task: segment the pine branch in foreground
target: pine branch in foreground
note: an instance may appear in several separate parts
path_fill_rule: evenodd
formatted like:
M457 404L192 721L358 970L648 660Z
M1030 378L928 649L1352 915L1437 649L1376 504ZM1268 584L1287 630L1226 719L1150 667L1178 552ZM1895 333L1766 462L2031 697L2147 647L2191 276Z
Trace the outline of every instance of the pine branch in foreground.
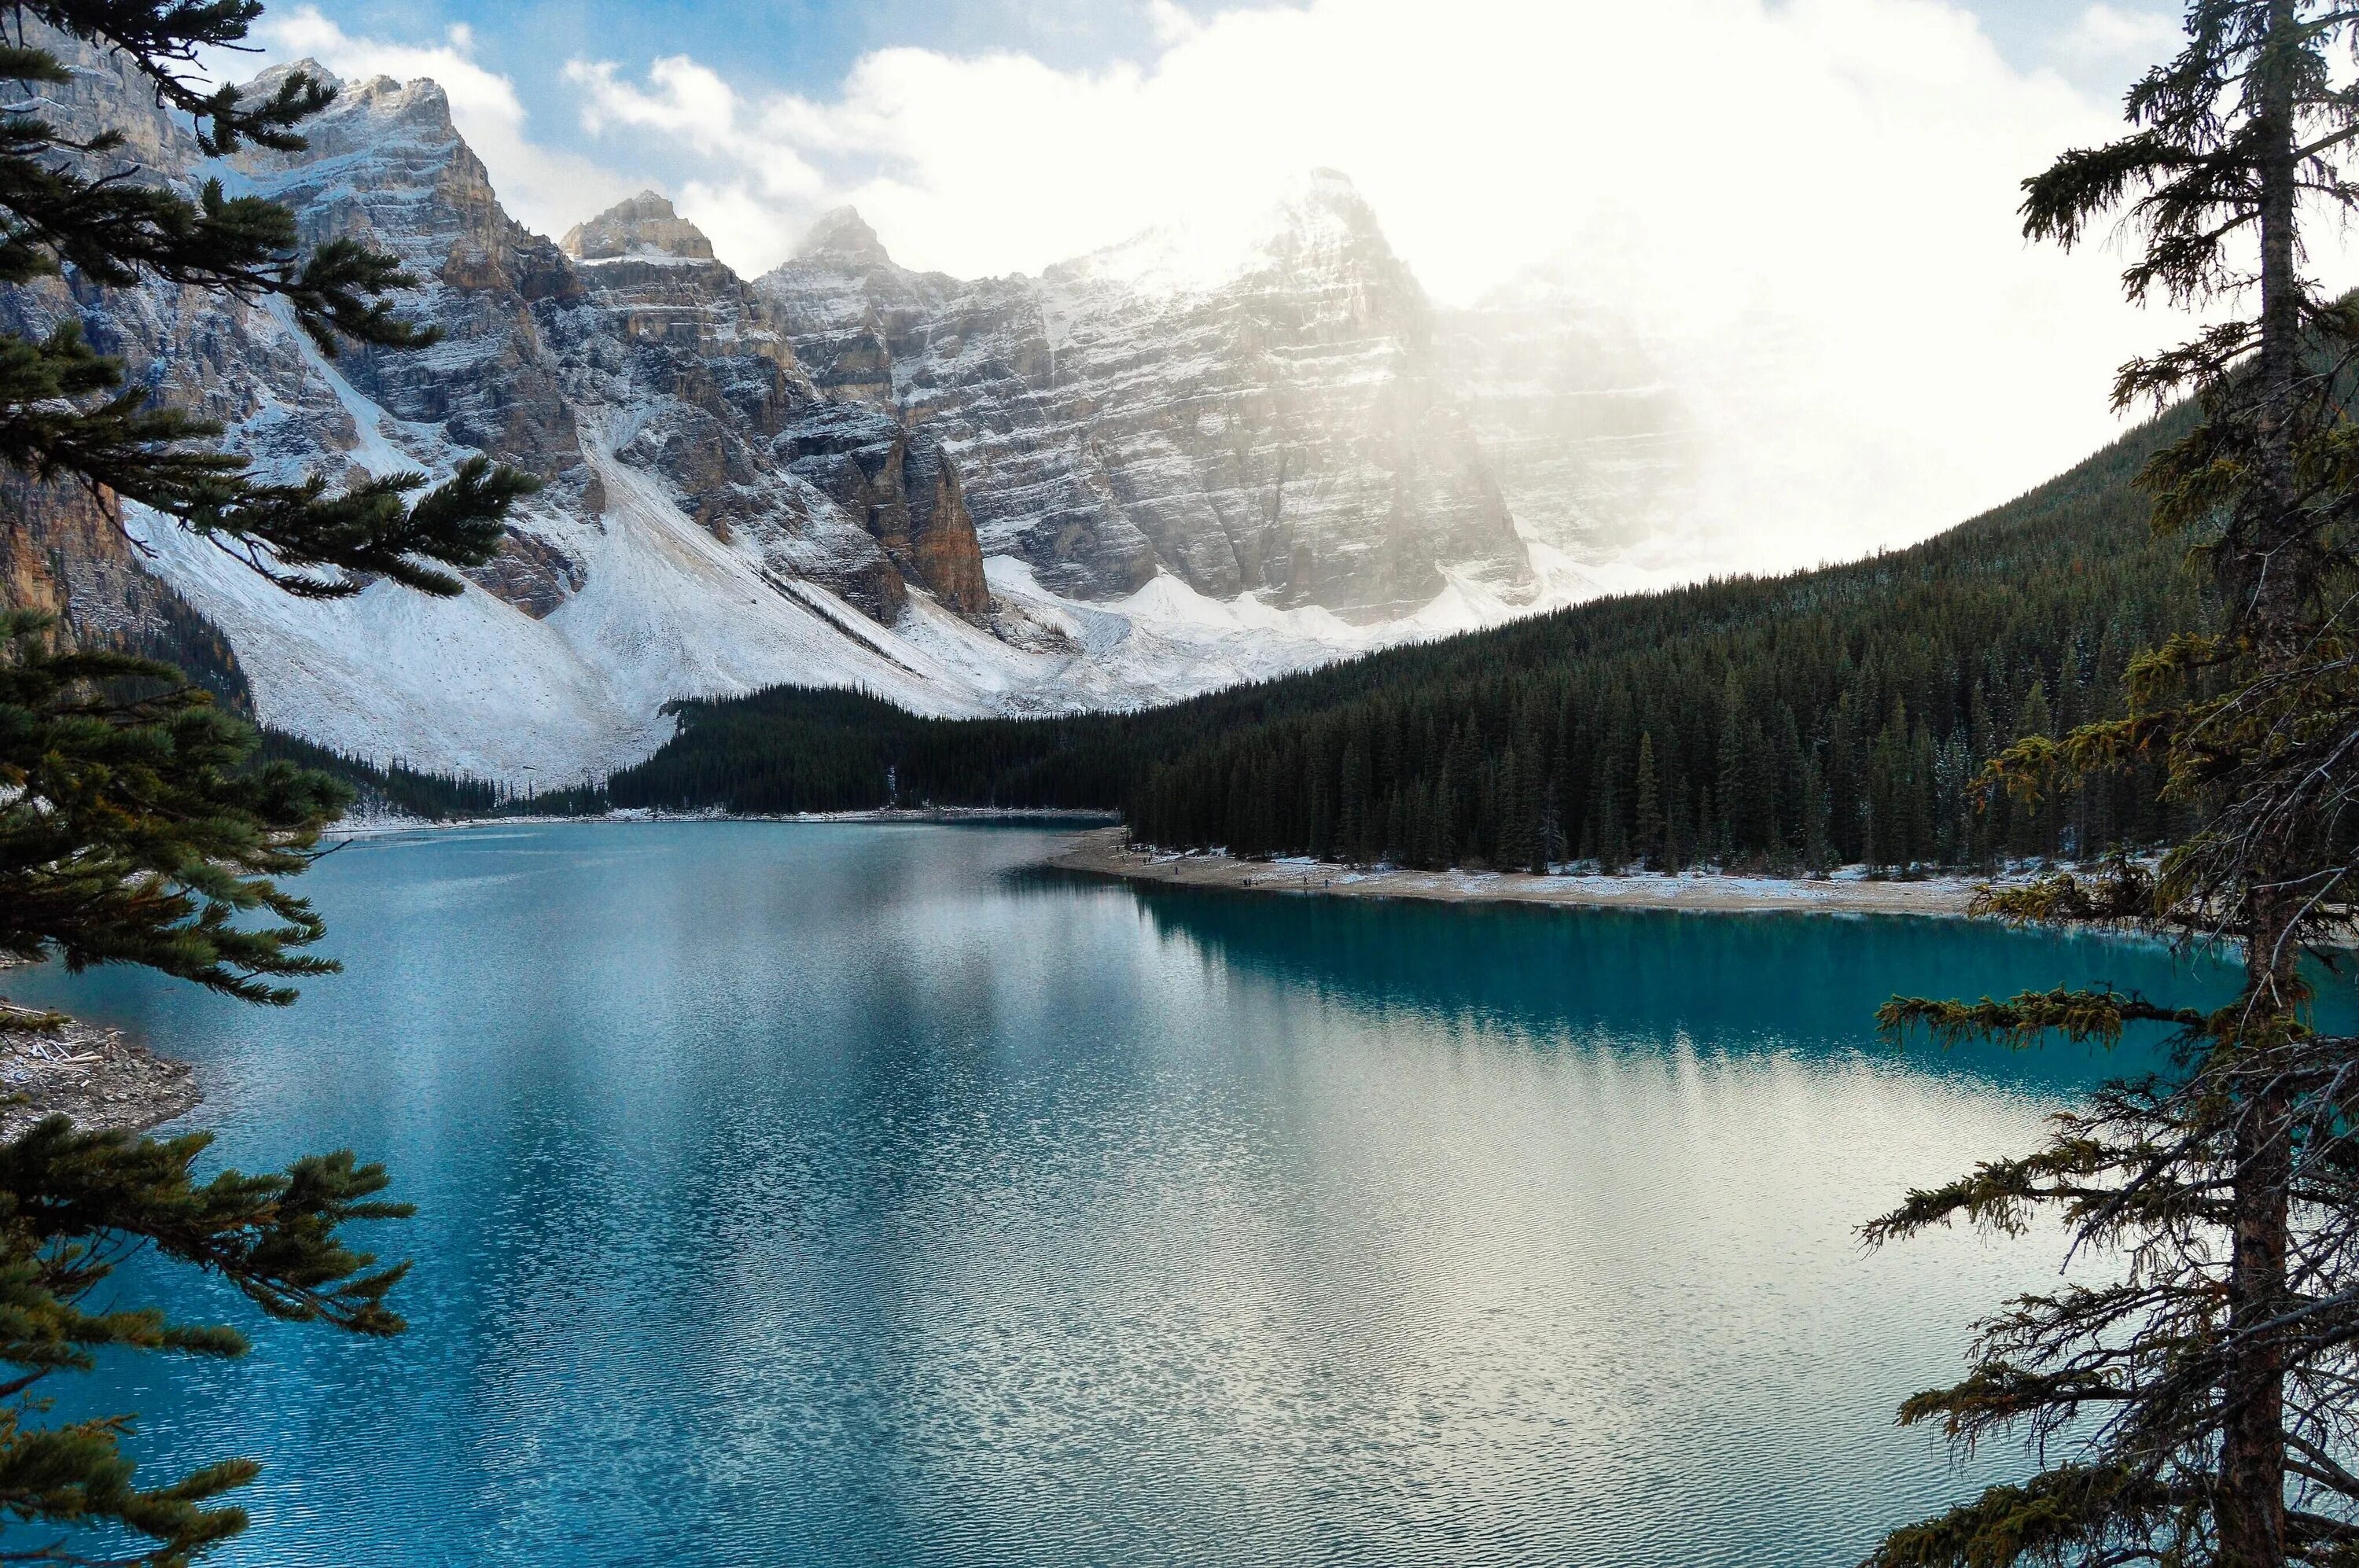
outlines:
M142 1485L122 1450L128 1417L52 1422L48 1378L88 1369L101 1348L231 1357L246 1343L228 1326L182 1323L114 1298L114 1263L138 1247L231 1282L264 1315L375 1337L402 1329L386 1299L406 1266L382 1267L345 1239L345 1226L402 1217L382 1171L342 1153L303 1159L276 1176L194 1175L207 1138L77 1130L53 1118L0 1149L0 1361L14 1374L0 1378L0 1562L118 1563L176 1568L244 1530L246 1516L225 1499L256 1473L251 1461L222 1459L158 1486ZM136 964L253 1003L291 1003L289 981L335 968L309 951L323 932L317 912L282 885L307 866L320 831L352 797L342 784L280 759L257 759L255 733L168 667L113 653L62 651L44 617L0 611L0 955L66 964ZM392 258L344 238L305 251L287 209L211 183L186 191L128 161L119 133L66 135L45 115L41 88L69 80L60 50L96 49L126 62L167 109L190 116L206 153L223 156L246 144L299 151L302 122L332 102L333 89L296 71L255 102L208 80L200 63L239 46L261 8L255 0L32 0L0 10L0 286L60 277L86 291L160 280L248 305L282 305L324 354L352 343L397 352L433 341L395 309L412 281ZM69 322L38 338L0 332L0 463L29 485L79 487L121 528L129 507L207 539L291 593L349 595L375 577L435 594L460 593L459 571L488 561L533 478L478 458L440 481L412 472L345 484L264 482L202 419L150 402ZM9 1029L55 1028L52 1016L16 1010L0 1016ZM208 1447L234 1453L239 1434L224 1429Z

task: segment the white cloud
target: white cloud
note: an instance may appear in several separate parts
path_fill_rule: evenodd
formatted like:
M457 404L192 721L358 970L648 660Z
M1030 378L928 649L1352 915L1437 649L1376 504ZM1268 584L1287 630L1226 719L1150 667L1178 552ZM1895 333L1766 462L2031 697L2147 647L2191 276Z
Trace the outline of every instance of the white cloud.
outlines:
M656 60L647 72L653 92L642 92L617 82L612 64L572 61L566 70L568 79L588 89L589 98L583 112L584 128L596 135L612 123L662 131L683 138L701 153L741 151L751 146L736 133L738 105L734 93L716 73L683 56Z
M644 182L628 180L582 157L542 147L527 135L527 114L511 81L483 67L473 59L474 34L465 24L451 27L439 46L404 45L349 34L310 5L266 15L255 27L254 38L266 63L282 63L310 57L342 79L384 75L405 81L429 77L441 86L450 101L454 124L485 165L506 211L528 226L553 235L629 194Z
M821 176L793 149L788 138L761 125L746 124L749 117L732 88L716 72L683 55L656 60L649 68L646 90L625 82L612 62L569 61L566 78L584 90L582 125L594 136L615 126L669 135L704 159L716 160L741 176L750 170L756 185L766 196L785 203L809 198L825 189Z
M712 242L716 256L740 263L740 270L751 278L760 269L743 267L742 258L749 256L780 256L788 253L806 227L794 209L768 199L743 183L715 183L692 180L681 186L677 209L700 226Z
M2013 70L1959 5L1923 0L1462 0L1441 14L1422 0L1314 0L1166 26L1148 60L1094 71L1059 71L1026 55L890 49L861 59L832 98L745 99L697 60L660 60L640 79L611 62L577 65L589 125L679 137L710 167L680 203L741 270L764 269L821 209L855 202L903 262L971 276L1038 267L1176 218L1201 225L1258 204L1306 169L1330 165L1353 176L1418 276L1444 300L1469 301L1530 265L1553 260L1652 335L1710 426L1723 458L1707 517L1716 565L1821 560L1922 535L2059 471L2115 430L2104 405L2113 365L2178 329L2119 303L2116 255L2063 256L2019 238L2017 183L2063 147L2112 135L2114 116L2053 73ZM2151 52L2142 17L2100 5L2082 23Z
M2063 40L2067 52L2082 60L2107 63L2127 60L2142 65L2175 53L2183 39L2178 17L2166 13L2126 9L2100 1L2087 6Z
M1172 0L1147 0L1147 10L1149 22L1158 43L1168 46L1180 42L1195 35L1200 29L1196 19Z

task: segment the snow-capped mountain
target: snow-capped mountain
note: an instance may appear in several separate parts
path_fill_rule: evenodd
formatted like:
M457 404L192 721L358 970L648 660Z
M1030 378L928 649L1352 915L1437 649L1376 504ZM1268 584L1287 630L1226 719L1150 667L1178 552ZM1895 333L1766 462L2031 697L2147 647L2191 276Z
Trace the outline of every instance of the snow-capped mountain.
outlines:
M898 267L854 211L824 219L798 256L755 283L821 387L888 408L917 429L939 430L961 464L984 548L1024 561L1045 586L1092 599L1132 592L1162 571L1216 600L1249 593L1277 606L1316 605L1364 623L1414 614L1461 574L1511 594L1530 587L1529 565L1491 464L1456 402L1437 348L1434 311L1348 180L1321 170L1279 210L1245 254L1207 276L1176 234L1158 234L1027 277L969 283Z
M547 483L460 599L436 602L379 583L344 602L292 600L209 544L131 518L143 556L117 548L56 496L28 507L0 554L11 601L63 604L78 625L196 614L227 636L264 719L348 753L526 781L569 783L644 757L670 732L666 702L788 682L858 686L928 713L1048 712L1165 700L1593 592L1563 552L1581 528L1523 529L1516 496L1577 495L1583 518L1615 506L1612 440L1570 464L1524 462L1555 427L1503 390L1529 377L1527 325L1485 336L1486 315L1438 317L1347 181L1315 176L1242 254L1207 267L1168 234L1024 277L970 282L899 268L855 213L824 222L792 262L749 285L658 194L643 192L550 242L510 220L433 82L353 82L308 129L309 150L212 160L111 60L49 39L75 70L56 113L74 128L122 127L140 177L223 183L286 202L310 242L351 235L399 256L418 281L400 306L443 334L425 351L323 357L281 311L157 284L103 292L68 280L0 292L0 321L31 332L69 315L158 394L222 420L233 448L280 474L443 471L475 452L528 469ZM1642 385L1641 370L1591 363L1570 338L1549 353L1583 361L1566 386Z

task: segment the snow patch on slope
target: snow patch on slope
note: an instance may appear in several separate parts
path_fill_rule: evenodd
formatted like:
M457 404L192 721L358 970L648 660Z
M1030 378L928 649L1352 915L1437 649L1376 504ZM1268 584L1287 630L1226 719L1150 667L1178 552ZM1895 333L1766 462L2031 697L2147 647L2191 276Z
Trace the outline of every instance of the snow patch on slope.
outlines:
M126 508L129 530L151 551L148 564L227 634L247 675L263 721L351 755L543 785L572 782L613 758L668 739L671 721L630 711L609 695L600 673L549 625L535 621L470 583L459 597L438 601L380 581L352 598L331 601L293 600L224 551L136 508Z
M952 660L870 623L823 588L802 582L781 593L749 561L687 518L658 485L597 446L585 450L610 497L604 517L589 521L543 510L518 520L586 567L585 587L539 621L470 583L457 598L435 599L378 582L349 600L295 601L225 551L134 508L130 522L158 572L220 625L240 653L264 721L355 756L547 786L602 778L654 752L673 732L662 705L680 697L738 695L782 682L858 688L918 712L948 715L993 712L1012 681L977 658ZM389 441L365 454L392 468L407 462Z

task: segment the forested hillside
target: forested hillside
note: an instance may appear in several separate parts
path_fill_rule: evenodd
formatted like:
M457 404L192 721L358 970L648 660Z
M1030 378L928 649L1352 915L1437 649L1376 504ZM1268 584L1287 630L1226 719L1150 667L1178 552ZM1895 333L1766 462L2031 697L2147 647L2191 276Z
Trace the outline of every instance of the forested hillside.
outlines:
M2145 427L2040 489L1918 547L1840 567L1613 600L1143 713L1047 721L923 721L857 694L788 690L683 709L681 734L653 759L611 780L613 803L768 811L917 803L1122 808L1141 840L1428 866L1523 866L1571 859L1781 865L1966 863L2159 838L2165 825L2149 780L2130 779L2030 809L1983 799L1973 781L1984 760L2017 732L2063 730L2114 705L2128 658L2204 612L2175 547L2152 539L2131 479L2177 420Z
M366 815L387 813L434 820L582 810L592 797L577 789L546 797L520 793L480 779L419 771L397 762L379 766L265 726L256 753L256 761L282 760L339 778L354 789L356 810Z

